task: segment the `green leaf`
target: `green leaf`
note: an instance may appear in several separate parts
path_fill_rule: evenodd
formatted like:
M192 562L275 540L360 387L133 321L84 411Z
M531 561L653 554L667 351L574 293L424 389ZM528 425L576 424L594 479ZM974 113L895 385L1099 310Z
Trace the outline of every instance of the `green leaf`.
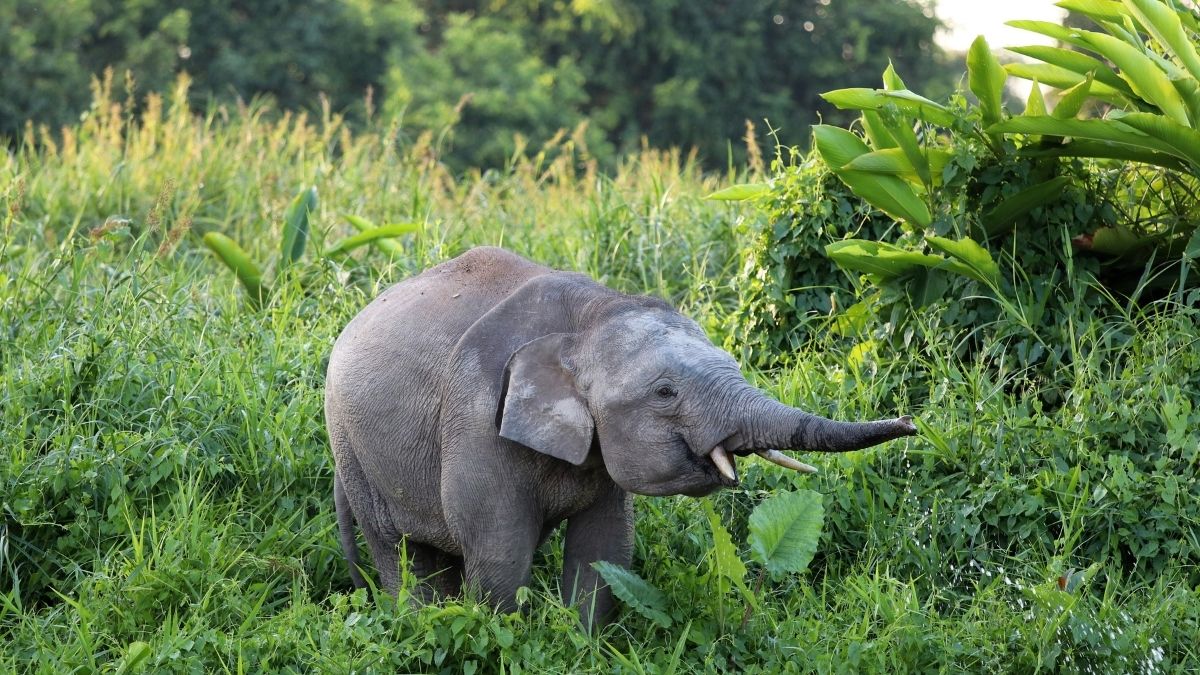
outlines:
M1051 37L1056 41L1081 47L1088 46L1078 36L1078 29L1067 27L1060 24L1042 21L1022 20L1013 20L1005 23L1005 25Z
M1119 39L1105 34L1087 31L1079 33L1093 50L1110 60L1120 69L1120 74L1138 96L1155 105L1174 121L1184 125L1189 123L1184 102L1165 71L1155 62L1138 49Z
M815 554L824 520L823 496L813 490L799 490L774 495L761 502L751 514L749 521L749 541L753 557L773 575L803 573Z
M1124 227L1101 227L1089 235L1084 235L1074 238L1073 242L1081 248L1094 252L1116 257L1128 254L1136 251L1154 243L1154 238L1141 236Z
M1047 110L1038 80L1035 78L1032 82L1031 90L1026 102L1026 106L1023 115L1028 116L1039 116L1046 115Z
M998 286L1000 279L1000 270L988 251L969 237L957 240L934 236L927 236L926 241L932 249L949 256L965 265L971 271L967 276L993 287Z
M404 254L404 250L401 245L389 238L375 238L370 243L378 249L392 257L397 257ZM359 216L350 214L343 214L343 218L357 230L361 233L365 233L379 228L371 221ZM419 225L414 224L419 229Z
M1014 77L1031 80L1037 80L1042 83L1060 89L1068 89L1077 85L1085 80L1085 76L1055 65L1043 64L1011 63L1004 66L1005 70ZM1129 104L1129 100L1119 91L1100 82L1093 82L1090 89L1092 96L1116 106L1123 107Z
M847 170L896 175L912 183L920 183L921 179L905 152L898 147L884 150L879 150L860 155L841 168ZM921 153L927 164L935 184L940 182L941 173L953 156L951 152L938 149L922 149Z
M769 192L769 186L765 183L748 183L730 186L707 195L704 199L720 201L742 201L754 198Z
M592 566L610 587L614 594L632 608L639 614L664 628L669 628L672 624L672 619L666 612L666 597L661 591L630 570L607 561L595 561Z
M952 126L955 120L954 114L944 106L907 90L888 91L863 88L850 88L825 92L820 96L840 109L865 110L880 110L890 105L916 118L943 126Z
M277 270L279 275L303 255L309 229L309 214L317 208L317 192L315 186L300 191L290 204L284 216L283 233L281 241L281 255Z
M1115 0L1062 0L1055 4L1059 7L1083 14L1095 20L1120 21L1124 15L1124 10L1120 2Z
M1142 149L1148 149L1176 156L1188 161L1187 156L1169 143L1140 132L1130 127L1111 119L1099 120L1087 120L1075 119L1063 120L1049 116L1033 117L1020 116L1011 118L991 127L989 131L1008 133L1022 133L1079 138L1123 144Z
M759 606L758 599L745 583L746 568L744 563L738 555L730 535L709 500L705 499L701 502L713 536L714 545L712 550L713 570L720 581L737 588L741 597L755 609ZM730 589L727 584L718 590L721 596Z
M209 232L203 236L204 243L217 254L218 258L233 271L247 292L252 306L258 309L269 294L269 290L262 282L262 274L258 266L254 263L246 252L234 241L228 237L218 232Z
M1124 4L1137 19L1154 37L1161 45L1169 49L1184 66L1194 79L1200 80L1200 56L1195 45L1185 30L1179 14L1157 0L1124 0Z
M420 230L420 225L413 223L395 224L373 228L341 240L331 248L324 253L326 257L337 257L363 245L382 239L392 238Z
M1061 96L1052 113L1053 117L1064 119L1075 118L1088 98L1093 81L1093 76L1089 73L1083 82L1062 92Z
M1180 124L1164 116L1147 113L1124 113L1116 111L1111 114L1111 118L1164 143L1176 150L1175 154L1191 164L1193 173L1200 175L1200 131Z
M890 58L888 65L883 74L882 79L884 85L884 89L890 91L907 90L906 85L896 72Z
M1164 153L1130 146L1082 139L1074 139L1067 143L1047 148L1039 147L1022 148L1019 152L1020 156L1033 157L1084 157L1139 162L1185 172L1189 170L1187 164L1178 158Z
M879 150L899 147L882 118L879 112L871 110L864 110L861 117L863 128L871 147Z
M1128 96L1133 96L1133 91L1125 81L1103 62L1079 51L1041 45L1033 46L1011 47L1007 50L1020 54L1060 67L1080 75L1094 74L1095 80L1123 93Z
M925 226L931 222L931 216L925 204L902 179L892 176L853 171L839 170L860 155L868 153L869 149L858 136L846 130L828 125L815 125L813 131L816 147L822 158L854 193L872 205L894 217Z
M1038 207L1056 200L1070 182L1069 177L1059 176L1021 191L1002 200L998 205L982 216L982 222L989 237L995 236L1004 231L1018 219Z
M969 88L979 101L984 124L990 125L1002 120L1002 102L1004 85L1007 78L1007 73L991 50L983 36L978 36L968 50L967 59Z
M122 675L133 672L147 659L151 656L152 652L150 645L142 641L134 641L127 646L125 658L117 670L115 675Z
M897 278L919 267L936 267L945 262L944 258L900 248L890 243L856 239L850 239L830 243L825 248L826 255L841 268L868 275L880 282Z

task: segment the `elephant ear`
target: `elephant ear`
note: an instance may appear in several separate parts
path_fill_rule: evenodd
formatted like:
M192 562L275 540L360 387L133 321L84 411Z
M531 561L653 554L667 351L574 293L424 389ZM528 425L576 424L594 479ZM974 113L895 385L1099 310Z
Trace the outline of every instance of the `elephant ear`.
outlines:
M594 425L585 400L576 388L573 375L563 363L563 349L570 339L570 334L554 333L533 340L519 347L510 358L505 370L505 382L500 423L500 436L551 456L579 465L586 459L592 441Z

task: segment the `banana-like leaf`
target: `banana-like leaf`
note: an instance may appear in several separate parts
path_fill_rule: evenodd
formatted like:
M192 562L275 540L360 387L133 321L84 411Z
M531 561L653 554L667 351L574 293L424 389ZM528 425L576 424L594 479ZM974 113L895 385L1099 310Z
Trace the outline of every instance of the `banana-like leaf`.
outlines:
M932 220L926 205L902 179L892 176L845 170L840 169L860 155L868 153L869 149L858 136L849 131L829 125L814 125L813 130L816 147L823 160L854 193L875 207L898 219L909 221L923 227L928 225Z
M1117 0L1062 0L1055 4L1062 8L1077 12L1095 20L1119 21L1125 16L1123 5Z
M944 106L907 90L890 91L861 88L848 88L822 93L821 97L840 109L859 110L880 110L890 105L894 105L900 110L921 120L944 126L951 126L955 119L953 113Z
M1005 70L1012 76L1024 79L1035 80L1053 87L1064 90L1076 86L1085 80L1085 76L1070 70L1055 65L1034 63L1010 63L1004 65ZM1091 95L1096 98L1118 107L1126 107L1130 102L1129 98L1119 91L1100 82L1093 82L1090 88Z
M420 225L413 223L394 224L373 228L345 238L326 251L324 255L331 258L341 256L363 245L382 239L389 239L420 230Z
M1076 117L1089 96L1091 87L1094 81L1090 72L1083 82L1062 92L1061 97L1052 112L1052 116L1061 119L1070 119Z
M998 205L982 216L982 222L989 237L993 237L1007 230L1015 221L1035 208L1051 202L1056 199L1070 182L1070 178L1059 176L1026 189L1004 199Z
M973 278L977 278L973 269L956 260L901 248L890 243L866 240L850 239L831 243L825 247L826 255L839 266L845 269L867 275L878 284L896 279L920 268L941 269L950 271Z
M890 58L889 63L883 74L882 78L885 90L892 91L905 90L908 88L896 72Z
M992 127L987 131L1006 133L1023 133L1077 138L1123 144L1136 148L1152 150L1176 156L1184 160L1190 160L1185 154L1171 144L1134 129L1113 119L1093 120L1070 119L1065 121L1051 116L1033 117L1019 116L1011 118Z
M1081 75L1093 74L1096 81L1109 86L1130 97L1134 93L1127 83L1102 61L1077 51L1055 47L1040 45L1018 47L1008 47L1009 51L1027 56Z
M281 241L281 254L277 269L277 274L282 274L288 267L302 256L305 248L309 227L309 214L317 209L317 191L314 186L300 191L290 204L285 214L283 228L283 235Z
M866 153L857 157L841 168L845 170L872 173L896 175L911 183L920 184L924 181L901 148L890 148ZM922 150L923 156L927 162L934 184L939 184L942 172L953 156L949 151L930 148Z
M209 232L204 235L203 241L218 257L224 264L232 270L247 292L251 305L257 309L269 295L269 289L262 283L262 274L259 268L242 248L236 242L225 235L217 232Z
M1003 90L1007 74L991 50L984 37L980 36L971 44L967 55L968 77L970 90L974 93L980 104L984 125L990 125L1000 121L1002 114L1002 104Z
M374 238L370 243L378 249L392 257L400 256L404 254L404 250L402 246L390 238ZM356 229L360 233L365 233L379 228L374 223L362 217L350 214L343 214L343 218Z
M911 165L915 170L920 183L923 188L931 187L933 183L929 160L925 155L917 139L915 132L910 124L905 124L906 120L899 120L894 124L890 125L893 137Z
M1084 31L1080 34L1093 50L1114 63L1120 70L1120 75L1126 80L1137 95L1156 106L1172 119L1186 126L1189 122L1185 104L1164 70L1155 62L1138 49L1123 41L1110 35L1088 31Z
M1200 175L1200 131L1180 124L1164 116L1147 113L1131 113L1113 112L1110 118L1165 143L1176 150L1175 154L1189 162L1192 166L1193 173Z
M1071 28L1058 24L1049 22L1028 20L1013 20L1005 23L1005 25L1051 37L1056 41L1081 47L1087 48L1086 44L1078 37L1078 29Z
M1200 56L1191 38L1187 35L1179 14L1157 0L1123 0L1125 6L1161 45L1169 49L1188 71L1193 79L1200 80Z
M878 150L899 147L892 134L878 112L871 110L864 110L861 117L864 131L872 147Z
M957 240L934 236L927 236L926 241L932 249L949 256L961 263L971 271L967 276L993 287L998 286L1000 279L1000 270L988 251L969 237Z
M1188 165L1177 157L1159 152L1126 145L1081 139L1074 139L1065 144L1049 147L1027 147L1020 150L1019 155L1029 157L1084 157L1139 162L1183 172L1189 171Z
M1043 116L1047 114L1047 110L1038 80L1035 78L1032 82L1030 93L1027 99L1024 114L1026 116Z
M765 183L750 183L746 184L739 184L730 186L707 195L704 199L708 200L723 201L742 201L754 198L769 192L769 186Z

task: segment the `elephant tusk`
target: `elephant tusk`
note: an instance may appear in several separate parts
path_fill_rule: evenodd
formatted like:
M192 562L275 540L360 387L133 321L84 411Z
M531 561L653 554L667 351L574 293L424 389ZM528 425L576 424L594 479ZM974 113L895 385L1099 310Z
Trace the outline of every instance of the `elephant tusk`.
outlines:
M718 445L713 448L710 454L710 458L722 476L735 483L737 482L737 477L730 459L728 455L722 446Z
M817 469L811 465L801 462L790 457L777 450L772 449L756 451L758 455L771 462L780 466L803 473L809 474L813 474L817 473Z

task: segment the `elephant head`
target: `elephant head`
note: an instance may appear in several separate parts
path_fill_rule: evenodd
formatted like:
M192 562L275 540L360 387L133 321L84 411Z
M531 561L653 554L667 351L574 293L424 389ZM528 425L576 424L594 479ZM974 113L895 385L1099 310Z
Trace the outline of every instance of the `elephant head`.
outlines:
M783 449L839 452L859 449L918 432L910 417L868 422L836 422L774 401L745 381L735 360L708 340L698 325L657 299L613 294L580 306L567 330L541 336L520 346L508 360L498 420L501 436L577 465L583 463L597 443L608 474L625 491L647 495L681 494L699 496L738 482L735 457L757 453L778 464L799 470L816 470L777 451Z

